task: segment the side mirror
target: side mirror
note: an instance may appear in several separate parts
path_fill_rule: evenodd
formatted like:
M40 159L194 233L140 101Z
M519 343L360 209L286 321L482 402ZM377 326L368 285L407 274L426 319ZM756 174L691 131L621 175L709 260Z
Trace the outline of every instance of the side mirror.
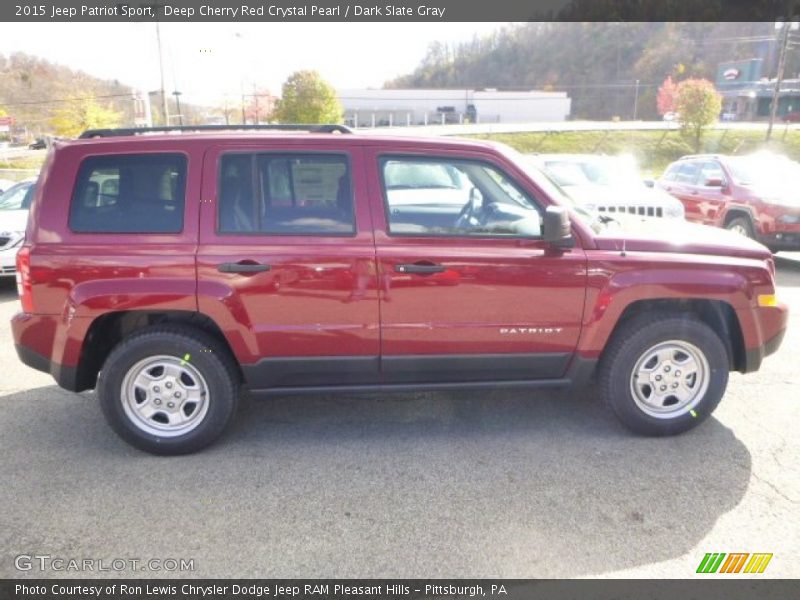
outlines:
M575 244L572 234L568 210L560 206L548 206L545 212L543 223L543 240L554 247L561 248L572 248Z
M643 182L645 186L649 188L653 188L655 184L655 181L652 179L643 179Z
M724 183L722 179L720 178L710 178L703 184L707 187L724 187Z

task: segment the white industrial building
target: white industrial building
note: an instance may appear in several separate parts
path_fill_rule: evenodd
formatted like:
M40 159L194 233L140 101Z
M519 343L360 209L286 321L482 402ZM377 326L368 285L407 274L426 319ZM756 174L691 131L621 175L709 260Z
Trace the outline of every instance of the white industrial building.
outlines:
M459 123L518 123L564 121L570 115L571 101L565 92L535 91L500 91L493 89L476 90L470 89L352 89L338 91L345 115L345 124L354 127L402 126Z

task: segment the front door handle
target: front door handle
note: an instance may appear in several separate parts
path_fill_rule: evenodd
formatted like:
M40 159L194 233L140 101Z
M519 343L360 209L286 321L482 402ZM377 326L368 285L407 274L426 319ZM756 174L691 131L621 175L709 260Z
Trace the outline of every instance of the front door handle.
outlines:
M441 265L428 263L422 264L418 264L397 264L394 266L394 270L399 273L431 274L444 272L447 269Z
M238 263L222 263L217 266L217 270L222 273L252 273L265 272L271 269L270 265L247 262L242 262Z

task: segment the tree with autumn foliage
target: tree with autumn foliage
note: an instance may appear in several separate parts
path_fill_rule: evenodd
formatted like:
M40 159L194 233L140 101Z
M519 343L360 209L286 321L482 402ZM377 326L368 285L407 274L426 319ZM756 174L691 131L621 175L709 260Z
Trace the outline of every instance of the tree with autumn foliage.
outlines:
M88 129L113 128L119 126L123 115L111 107L102 105L90 97L80 97L81 93L76 93L77 99L69 101L66 105L54 110L50 123L57 135L65 137L76 137Z
M673 77L668 75L660 87L659 87L657 95L657 105L658 113L663 116L668 113L675 111L675 102L677 91L677 85L672 78Z
M296 71L287 79L282 88L282 95L274 115L280 123L313 124L318 123L325 124L337 124L342 122L343 114L343 109L334 88L322 78L318 72L310 70Z
M678 84L675 100L675 109L679 114L679 119L684 136L691 140L697 153L701 150L702 138L705 128L718 120L722 107L722 97L717 91L712 82L705 79L690 78Z

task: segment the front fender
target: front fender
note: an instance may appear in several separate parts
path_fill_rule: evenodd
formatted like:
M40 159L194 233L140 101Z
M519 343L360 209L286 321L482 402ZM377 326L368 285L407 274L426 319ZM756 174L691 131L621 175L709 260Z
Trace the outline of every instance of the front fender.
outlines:
M641 301L651 302L664 301L712 300L726 303L738 313L752 310L752 287L744 274L733 270L702 269L683 266L630 266L626 268L608 264L590 269L589 287L582 331L578 344L578 353L588 357L597 357L601 354L621 317L633 303Z

